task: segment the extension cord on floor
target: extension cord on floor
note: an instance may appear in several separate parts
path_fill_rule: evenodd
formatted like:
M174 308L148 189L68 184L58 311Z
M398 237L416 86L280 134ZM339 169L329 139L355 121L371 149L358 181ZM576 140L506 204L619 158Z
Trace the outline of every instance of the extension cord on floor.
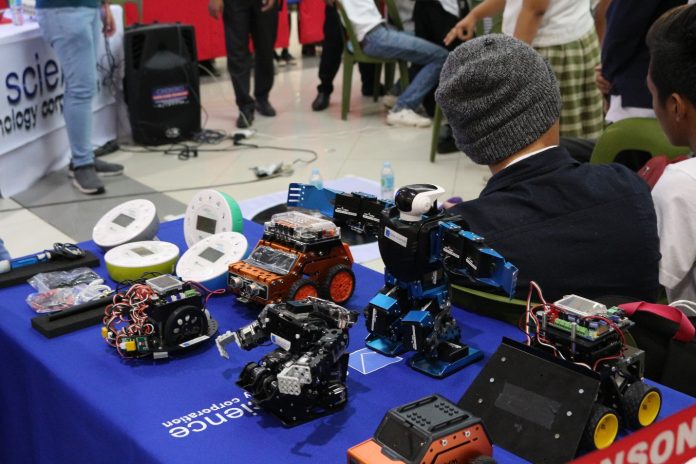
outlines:
M238 129L232 134L232 138L235 140L242 140L251 138L256 132L255 130L251 129Z
M250 168L259 179L271 176L283 175L286 176L293 174L294 170L292 164L282 163L275 163L265 166L255 166Z

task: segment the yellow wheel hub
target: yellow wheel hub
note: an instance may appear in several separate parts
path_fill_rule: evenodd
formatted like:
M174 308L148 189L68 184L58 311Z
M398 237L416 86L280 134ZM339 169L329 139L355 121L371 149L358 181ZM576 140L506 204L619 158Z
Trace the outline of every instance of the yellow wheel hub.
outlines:
M603 449L611 445L614 441L618 433L619 424L618 417L613 413L608 413L603 415L595 428L594 435L594 444L597 449Z
M661 405L661 398L658 392L654 391L649 391L643 398L640 404L638 415L638 419L641 426L647 426L653 423L656 419L659 413Z

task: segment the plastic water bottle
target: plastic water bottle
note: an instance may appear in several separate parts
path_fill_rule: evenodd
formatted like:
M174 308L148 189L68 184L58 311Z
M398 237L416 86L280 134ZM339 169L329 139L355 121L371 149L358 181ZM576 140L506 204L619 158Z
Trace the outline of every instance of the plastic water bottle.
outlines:
M13 23L15 25L20 26L24 24L24 16L23 11L22 0L10 0L10 4L12 13Z
M382 168L380 177L381 193L380 197L383 199L393 200L394 194L394 172L390 162L385 161Z
M319 189L323 188L323 181L322 177L318 168L313 168L309 179L309 184L314 186Z

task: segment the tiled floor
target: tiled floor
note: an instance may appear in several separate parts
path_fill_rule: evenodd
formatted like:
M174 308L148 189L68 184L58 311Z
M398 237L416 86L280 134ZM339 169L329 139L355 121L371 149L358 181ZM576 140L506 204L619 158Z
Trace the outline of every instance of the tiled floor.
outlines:
M326 180L352 175L378 180L383 161L392 161L397 185L425 182L441 185L450 193L469 198L476 197L484 185L488 169L474 164L461 154L439 155L434 165L428 162L431 129L390 128L384 122L386 112L381 103L361 96L358 73L354 79L350 114L347 122L340 119L341 73L335 80L336 87L329 109L323 112L311 112L310 105L316 94L318 58L305 58L297 65L279 69L271 99L279 114L274 118L257 117L253 127L258 132L248 141L259 145L309 149L317 152L318 159L310 165L297 163L292 176L251 183L255 176L250 169L255 166L311 158L311 154L267 149L232 149L230 141L210 148L230 147L224 151L201 152L198 157L183 161L160 153L133 153L121 151L104 158L109 161L123 163L126 168L126 177L107 180L107 196L86 197L70 186L65 172L54 173L40 180L37 185L11 199L0 199L0 235L14 256L35 252L57 241L77 241L89 238L96 219L116 204L131 198L144 197L154 200L161 217L183 213L187 202L200 189L212 186L240 200L285 189L290 181L307 182L312 168L317 167ZM203 77L201 90L203 105L208 114L206 128L233 131L237 112L228 75L217 79ZM225 69L224 60L218 60L218 68ZM370 264L377 269L382 267L378 261ZM290 49L299 56L299 46Z

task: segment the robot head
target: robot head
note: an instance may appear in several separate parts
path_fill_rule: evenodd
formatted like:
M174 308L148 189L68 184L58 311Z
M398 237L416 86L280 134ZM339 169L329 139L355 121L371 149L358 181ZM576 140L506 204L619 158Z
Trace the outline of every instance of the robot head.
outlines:
M412 184L400 188L396 193L395 198L395 203L400 213L400 219L409 222L417 222L421 220L422 215L436 209L437 205L437 199L445 190L441 187L431 184Z

